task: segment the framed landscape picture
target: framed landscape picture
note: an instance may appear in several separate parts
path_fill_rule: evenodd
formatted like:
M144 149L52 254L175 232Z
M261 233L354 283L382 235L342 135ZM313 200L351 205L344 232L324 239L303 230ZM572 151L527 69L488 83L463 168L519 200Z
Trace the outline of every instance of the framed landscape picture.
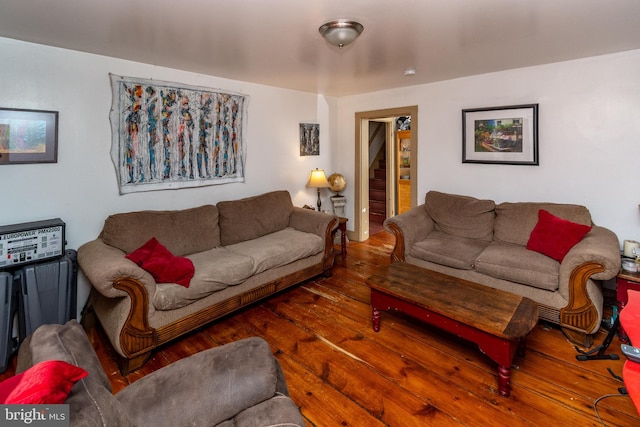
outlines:
M0 108L0 165L9 164L42 163L57 163L57 139L58 111L52 111L15 109Z
M538 165L538 104L522 105L469 109L462 110L462 118L463 124L462 163L507 164L516 165Z

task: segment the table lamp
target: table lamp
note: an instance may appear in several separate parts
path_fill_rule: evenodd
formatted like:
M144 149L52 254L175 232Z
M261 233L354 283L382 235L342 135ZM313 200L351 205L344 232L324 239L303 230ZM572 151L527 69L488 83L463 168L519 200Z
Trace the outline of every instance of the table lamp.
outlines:
M321 204L320 189L331 187L326 177L324 170L316 168L316 169L311 171L308 182L306 186L308 188L317 188L317 202L318 212L321 212Z

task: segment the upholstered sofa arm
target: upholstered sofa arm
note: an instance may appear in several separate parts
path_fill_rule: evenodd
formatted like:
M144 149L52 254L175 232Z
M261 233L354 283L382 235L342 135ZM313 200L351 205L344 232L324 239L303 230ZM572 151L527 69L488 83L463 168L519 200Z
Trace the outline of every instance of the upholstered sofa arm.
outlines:
M561 284L564 278L568 279L574 269L579 266L585 263L591 263L600 264L603 270L592 275L591 278L597 280L607 280L616 276L619 272L621 263L619 242L617 236L613 232L606 228L598 226L593 226L592 230L577 244L567 253L560 266Z
M405 256L408 255L411 248L416 242L423 240L434 230L435 224L427 212L425 205L419 205L399 215L389 218L384 221L384 228L388 231L395 235L395 246L391 255L391 260L405 262Z
M154 293L156 284L153 276L133 262L125 258L125 253L121 250L106 244L99 238L82 245L78 250L78 265L96 290L106 297L113 298L127 296L126 292L114 288L113 284L116 280L124 278L130 278L144 285L151 296Z
M606 228L594 226L590 232L576 245L568 252L560 265L558 291L567 301L567 305L561 309L559 323L569 339L586 347L591 347L594 333L599 329L602 316L603 297L598 284L593 280L605 280L615 277L620 267L620 256L618 240L615 234Z
M289 226L297 230L312 233L324 238L327 236L327 231L329 234L338 226L337 216L298 207L294 207L289 219Z
M116 395L135 425L164 426L195 425L212 426L234 417L244 410L278 395L278 377L281 372L268 344L262 338L252 337L200 352L187 358L177 361L138 380Z

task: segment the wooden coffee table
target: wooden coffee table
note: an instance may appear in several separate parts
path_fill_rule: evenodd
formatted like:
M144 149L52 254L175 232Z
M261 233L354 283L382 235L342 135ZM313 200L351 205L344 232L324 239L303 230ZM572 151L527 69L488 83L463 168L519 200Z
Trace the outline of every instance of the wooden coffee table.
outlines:
M478 345L479 349L498 364L498 374L499 394L508 398L510 391L511 366L516 352L524 356L526 335L534 328L538 320L538 305L531 299L401 262L396 262L379 269L365 281L371 289L371 298L373 329L377 332L380 330L381 310L396 310L466 339Z

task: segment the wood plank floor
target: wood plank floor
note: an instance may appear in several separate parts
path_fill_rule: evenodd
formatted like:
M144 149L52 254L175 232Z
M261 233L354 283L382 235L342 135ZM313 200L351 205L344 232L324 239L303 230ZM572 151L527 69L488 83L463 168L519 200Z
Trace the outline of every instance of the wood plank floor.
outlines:
M382 231L363 243L349 242L347 260L337 257L333 277L312 280L217 322L157 351L143 368L125 377L119 374L110 346L99 327L88 332L116 392L145 375L172 362L202 350L249 336L260 336L267 340L284 369L292 398L300 407L308 426L400 426L451 425L484 426L488 425L537 426L563 425L572 426L639 426L640 419L628 396L618 396L618 387L623 385L610 375L607 367L620 376L624 359L580 362L575 359L576 350L557 328L539 323L529 337L526 357L516 357L511 379L512 389L510 398L500 397L497 392L496 365L472 344L400 315L383 313L380 333L372 331L368 289L363 280L379 265L388 263L394 237ZM615 338L608 352L621 355L619 339ZM594 402L604 395L615 395L601 400L597 406L602 422L596 414ZM601 331L595 342L601 343L607 332Z

